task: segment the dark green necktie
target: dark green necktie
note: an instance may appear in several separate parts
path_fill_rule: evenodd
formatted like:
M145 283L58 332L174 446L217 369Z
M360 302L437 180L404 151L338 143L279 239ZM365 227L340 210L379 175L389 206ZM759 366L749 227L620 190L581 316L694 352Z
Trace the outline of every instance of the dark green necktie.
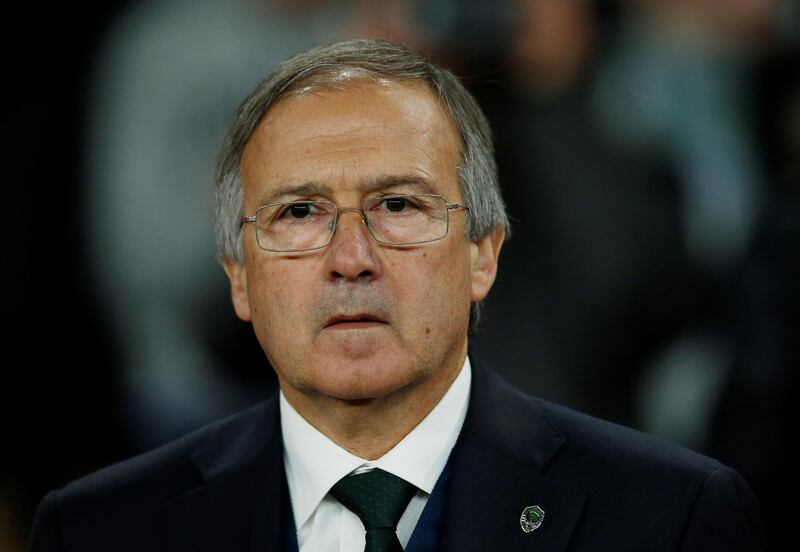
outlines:
M414 486L402 479L380 469L375 469L359 474L346 476L333 486L330 492L339 502L358 516L366 529L366 541L365 552L402 552L402 548L396 533L397 524L416 490Z

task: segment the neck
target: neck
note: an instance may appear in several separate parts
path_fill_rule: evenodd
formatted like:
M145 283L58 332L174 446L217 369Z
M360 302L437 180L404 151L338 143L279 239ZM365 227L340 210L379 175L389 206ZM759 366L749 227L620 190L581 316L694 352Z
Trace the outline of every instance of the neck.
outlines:
M313 426L337 444L352 454L367 460L376 460L393 448L425 418L444 396L463 367L466 352L458 362L448 366L442 366L435 376L423 382L407 386L383 397L351 401L320 395L308 396L288 386L281 386L284 395L293 408Z

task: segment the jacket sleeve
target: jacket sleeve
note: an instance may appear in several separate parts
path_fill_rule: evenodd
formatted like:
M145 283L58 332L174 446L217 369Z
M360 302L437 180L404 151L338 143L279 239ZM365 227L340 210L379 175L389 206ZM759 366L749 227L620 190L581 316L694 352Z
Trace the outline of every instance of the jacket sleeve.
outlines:
M752 493L742 477L734 470L728 467L722 467L712 472L700 488L685 528L680 550L684 552L705 551L755 552L765 550L765 534L758 506Z
M29 546L29 552L63 552L64 548L62 548L57 516L57 505L58 495L56 490L49 492L42 501L37 510L34 521Z

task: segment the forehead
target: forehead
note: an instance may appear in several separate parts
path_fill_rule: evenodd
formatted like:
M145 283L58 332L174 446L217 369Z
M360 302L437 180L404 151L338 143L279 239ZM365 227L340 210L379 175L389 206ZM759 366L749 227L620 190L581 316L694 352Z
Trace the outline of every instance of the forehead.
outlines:
M428 192L439 193L452 200L461 199L458 187L458 166L460 155L460 138L454 123L431 89L425 83L358 79L340 86L318 89L285 98L271 108L256 129L244 150L240 167L244 186L246 207L269 200L283 190L302 187L333 190L337 193L349 193L374 187L376 182L416 182Z

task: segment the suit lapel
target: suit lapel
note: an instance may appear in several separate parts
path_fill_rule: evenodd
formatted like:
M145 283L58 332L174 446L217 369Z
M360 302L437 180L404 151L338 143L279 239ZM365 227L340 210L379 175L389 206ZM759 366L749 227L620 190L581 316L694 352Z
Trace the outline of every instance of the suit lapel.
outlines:
M161 514L165 550L178 552L276 550L280 549L281 519L282 489L283 467L277 396L251 410L233 423L221 422L208 439L191 454L189 459L203 476L204 484L182 495L165 505Z
M547 477L542 473L564 442L564 437L548 420L532 399L521 394L471 356L473 372L469 410L458 442L453 452L453 465L445 506L445 517L440 544L440 550L520 550L524 549L551 550L565 550L587 497L562 483ZM539 529L526 533L521 529L520 518L524 507L539 505L545 511L545 518Z

